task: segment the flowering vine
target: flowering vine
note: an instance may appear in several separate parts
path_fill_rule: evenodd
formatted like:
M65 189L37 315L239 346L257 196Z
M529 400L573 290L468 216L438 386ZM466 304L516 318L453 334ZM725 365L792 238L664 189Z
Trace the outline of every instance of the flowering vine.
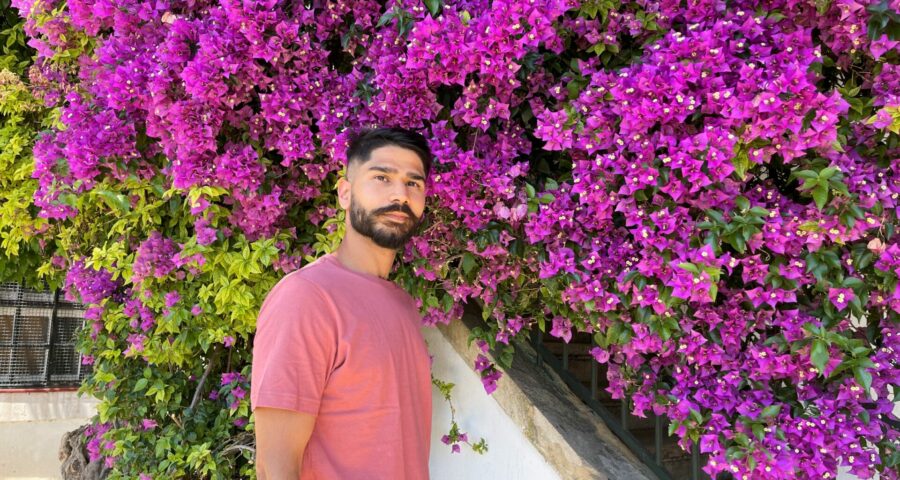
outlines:
M35 62L29 73L29 93L59 120L33 137L33 215L2 222L31 222L52 257L36 272L51 277L65 270L66 286L92 308L81 348L95 364L85 389L101 397L100 422L119 421L103 433L119 476L227 475L252 471L249 452L216 450L223 440L252 431L243 394L256 309L277 278L333 248L342 233L333 191L348 138L354 128L388 124L420 129L437 155L427 223L403 253L393 277L419 301L427 325L460 318L466 302L478 302L487 324L474 332L482 352L475 366L490 394L514 354L515 339L539 328L567 342L578 333L593 336L592 357L607 366L610 394L630 397L635 415L666 414L684 449L698 443L710 475L727 472L738 478L830 478L842 464L861 477L898 478L898 434L892 400L898 385L900 247L895 233L900 182L900 71L898 2L889 0L632 2L597 0L518 0L281 2L277 0L155 1L17 0ZM467 442L457 429L444 443Z

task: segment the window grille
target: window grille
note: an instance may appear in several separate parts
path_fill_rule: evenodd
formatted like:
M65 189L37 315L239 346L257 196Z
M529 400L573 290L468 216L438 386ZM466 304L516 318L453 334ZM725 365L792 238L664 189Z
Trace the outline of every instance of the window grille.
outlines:
M77 331L84 326L84 307L76 303L65 301L60 291L34 290L15 283L0 283L0 388L21 388L78 386L90 371L90 366L81 364L81 356L75 349Z

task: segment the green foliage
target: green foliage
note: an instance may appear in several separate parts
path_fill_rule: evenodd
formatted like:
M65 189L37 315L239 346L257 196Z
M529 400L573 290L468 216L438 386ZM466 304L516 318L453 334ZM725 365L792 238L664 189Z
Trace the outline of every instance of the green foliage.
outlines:
M22 21L13 15L15 20L12 24L9 9L1 9L3 25L0 40L3 50L0 56L0 218L4 219L0 225L0 282L12 281L40 287L45 280L54 285L58 283L58 277L40 278L36 273L38 267L53 250L51 245L43 244L37 236L49 226L45 220L37 217L32 199L38 182L31 178L33 163L31 148L39 131L53 124L55 111L46 108L32 94L23 79L30 61L31 49L26 45Z

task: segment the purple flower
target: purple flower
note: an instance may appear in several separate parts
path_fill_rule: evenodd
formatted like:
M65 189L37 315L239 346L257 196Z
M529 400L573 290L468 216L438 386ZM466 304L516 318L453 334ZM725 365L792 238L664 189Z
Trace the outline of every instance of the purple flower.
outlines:
M134 333L127 336L127 341L129 344L129 346L125 352L122 353L126 356L133 356L144 351L145 346L145 342L149 339L146 335L139 333Z
M481 380L486 393L491 394L496 390L497 386L497 381L502 377L502 373L492 367L491 369L482 373Z
M145 430L150 430L156 427L157 426L157 422L151 419L145 419L142 419L142 428Z
M592 347L589 352L592 356L597 362L602 364L608 362L610 358L610 355L608 351L600 348L601 347Z
M489 359L480 353L476 358L475 364L474 365L476 372L481 372L487 369L492 365Z
M166 307L172 307L179 302L181 298L179 293L173 290L169 292L165 295L165 299L164 299Z
M236 386L231 390L231 394L235 397L239 399L243 399L244 398L246 394L245 390L238 386Z
M828 297L832 304L836 307L838 311L843 311L847 306L849 302L856 298L852 289L848 288L837 288L831 287L828 292Z
M157 232L153 232L148 239L143 242L138 249L133 268L132 282L136 284L140 283L147 277L163 278L175 269L174 258L177 252L177 245L171 240L163 237L161 233Z
M552 324L551 335L563 339L567 343L572 339L572 323L568 319L561 317L554 317Z
M226 372L221 375L221 386L229 385L234 383L241 382L245 380L243 376L242 376L240 372Z

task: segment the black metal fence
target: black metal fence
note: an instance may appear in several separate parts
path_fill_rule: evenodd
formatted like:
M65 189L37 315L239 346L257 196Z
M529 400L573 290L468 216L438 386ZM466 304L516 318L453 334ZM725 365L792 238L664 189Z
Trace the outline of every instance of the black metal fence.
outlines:
M668 419L664 417L639 418L630 413L630 398L614 401L601 388L605 382L605 370L586 352L590 344L590 336L579 343L575 339L571 345L555 339L550 344L544 341L545 334L535 330L531 336L531 343L536 352L537 364L545 363L553 369L574 393L594 411L610 429L649 469L658 480L709 480L709 476L701 470L705 461L695 443L690 453L681 451L674 437L668 435ZM580 348L578 355L571 351L575 348Z
M59 291L31 289L15 283L0 283L0 388L26 388L78 386L90 370L90 365L82 365L81 356L75 349L76 333L84 324L84 309L80 304L65 301Z

